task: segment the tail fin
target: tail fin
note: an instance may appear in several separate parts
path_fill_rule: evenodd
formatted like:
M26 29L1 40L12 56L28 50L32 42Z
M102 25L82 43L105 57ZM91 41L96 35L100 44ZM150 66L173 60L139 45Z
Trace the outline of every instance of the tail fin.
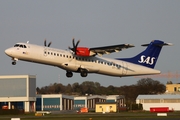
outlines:
M158 40L154 40L149 44L145 44L141 46L148 46L144 51L134 57L130 58L118 58L118 60L121 60L129 62L136 64L137 64L151 68L154 68L158 59L159 53L160 55L161 50L164 45L173 45L170 43L165 43L162 41Z

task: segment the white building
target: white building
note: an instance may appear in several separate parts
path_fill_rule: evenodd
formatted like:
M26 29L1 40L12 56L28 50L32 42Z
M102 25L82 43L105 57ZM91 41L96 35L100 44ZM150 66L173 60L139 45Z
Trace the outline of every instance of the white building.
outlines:
M106 102L117 102L119 107L125 107L125 96L123 95L108 95L110 96L106 96Z
M0 76L0 107L7 106L9 110L10 109L22 109L26 112L34 112L36 107L35 105L36 99L36 76L30 75L9 75L5 76Z
M143 110L150 111L150 108L155 107L169 107L169 110L180 111L180 95L178 95L172 94L174 95L168 94L164 94L162 95L139 95L136 100L136 103L139 104L139 103L143 105Z
M69 96L61 94L46 94L42 95L37 95L36 104L37 107L36 108L37 111L53 111L68 110L73 110L73 104L74 98L73 96Z

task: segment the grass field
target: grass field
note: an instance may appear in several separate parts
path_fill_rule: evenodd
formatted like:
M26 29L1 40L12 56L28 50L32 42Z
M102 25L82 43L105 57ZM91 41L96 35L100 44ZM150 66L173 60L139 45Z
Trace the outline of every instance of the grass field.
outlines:
M22 120L152 120L156 119L161 120L180 120L180 112L178 112L168 113L168 116L163 117L161 116L157 116L157 114L156 113L142 112L138 113L140 112L135 113L133 112L124 112L120 113L116 113L98 114L94 113L82 114L53 114L41 116L35 116L34 114L18 115L9 116L3 115L0 116L0 120L11 120L11 118L20 118Z

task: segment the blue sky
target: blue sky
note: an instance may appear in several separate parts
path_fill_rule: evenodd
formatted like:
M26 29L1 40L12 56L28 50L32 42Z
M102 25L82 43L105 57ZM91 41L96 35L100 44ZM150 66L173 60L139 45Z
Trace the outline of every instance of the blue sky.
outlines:
M135 47L116 53L110 55L106 55L103 57L115 58L120 57L124 58L133 56L145 49L141 44L148 43L153 40L156 39L162 40L166 42L170 42L175 45L171 47L164 47L160 55L159 59L155 68L163 72L179 72L180 63L179 65L180 58L179 53L180 39L180 0L174 0L173 1L167 0L101 0L29 0L0 0L0 14L1 18L0 23L0 52L1 58L0 67L1 65L0 74L3 75L29 74L37 76L37 86L40 87L54 83L61 83L65 85L74 83L75 82L91 81L98 82L103 86L107 86L111 85L118 86L135 84L140 78L128 77L123 78L106 76L93 74L89 74L87 78L83 78L78 74L76 72L72 78L66 78L65 71L56 67L42 65L20 61L18 61L16 66L11 66L11 58L5 55L4 50L7 48L11 47L16 43L29 41L34 44L43 45L44 39L47 39L48 42L52 41L51 47L63 49L68 49L68 46L72 46L72 40L73 36L76 40L80 39L81 41L79 45L87 47L94 47L128 43L136 45ZM163 83L167 82L168 78L155 78ZM180 82L180 79L172 79L173 82Z

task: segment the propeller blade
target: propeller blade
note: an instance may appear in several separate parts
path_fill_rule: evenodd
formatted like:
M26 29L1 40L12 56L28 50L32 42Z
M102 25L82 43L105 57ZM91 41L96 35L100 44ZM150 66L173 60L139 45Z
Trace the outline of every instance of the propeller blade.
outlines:
M52 43L51 41L48 45L49 48Z
M68 49L72 50L74 49L69 46Z
M73 46L73 50L75 53L75 39L73 37L72 42Z
M76 44L75 48L77 48L78 45L80 41L79 39Z
M72 47L67 47L75 53L73 54L76 54L77 48L80 41L79 39L76 43L75 45L75 39L73 37L72 41L73 47L71 48Z
M46 46L46 38L44 41L44 46Z

